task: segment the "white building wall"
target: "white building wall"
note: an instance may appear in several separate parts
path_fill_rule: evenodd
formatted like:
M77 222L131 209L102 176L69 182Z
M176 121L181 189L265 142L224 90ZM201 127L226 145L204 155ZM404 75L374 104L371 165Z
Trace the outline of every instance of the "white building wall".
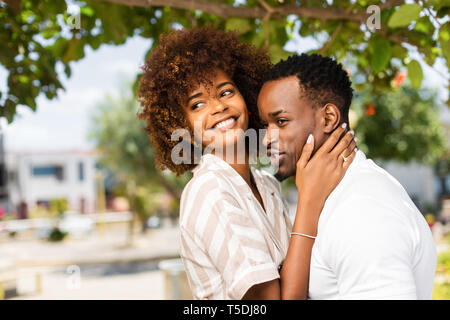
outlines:
M96 191L95 180L96 168L95 170L96 159L95 155L89 153L71 152L58 153L29 154L12 154L7 155L7 171L15 170L17 173L17 178L15 182L9 183L10 199L16 206L20 201L24 201L28 204L29 210L36 206L37 201L49 201L56 198L66 198L72 210L81 210L81 199L84 198L85 202L85 211L92 212L96 210ZM61 166L63 169L63 179L59 180L54 176L37 176L33 175L33 167L40 166L55 166ZM84 165L84 179L80 182L78 165L81 161Z
M426 204L436 205L438 200L438 194L436 186L436 178L433 167L424 164L412 163L385 162L380 165L400 182L411 198L418 200L420 206L424 207Z

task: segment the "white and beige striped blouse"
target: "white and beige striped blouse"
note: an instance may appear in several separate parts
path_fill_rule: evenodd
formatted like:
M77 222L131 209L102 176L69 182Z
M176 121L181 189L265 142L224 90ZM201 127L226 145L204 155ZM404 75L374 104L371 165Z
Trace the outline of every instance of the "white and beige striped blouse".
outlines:
M265 212L260 204L243 178L225 161L211 154L205 154L198 165L193 171L194 175L183 191L181 199L180 218L181 240L181 254L194 299L241 299L253 285L279 278L278 268L286 256L292 225L285 205L282 199L280 185L276 179L268 173L251 167L251 171L264 203Z

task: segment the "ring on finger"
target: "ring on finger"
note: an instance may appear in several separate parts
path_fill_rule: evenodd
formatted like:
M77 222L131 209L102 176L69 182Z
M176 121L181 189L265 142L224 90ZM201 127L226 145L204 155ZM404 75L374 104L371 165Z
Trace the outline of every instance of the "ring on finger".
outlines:
M342 153L341 156L343 158L344 162L347 162L349 157L345 157Z

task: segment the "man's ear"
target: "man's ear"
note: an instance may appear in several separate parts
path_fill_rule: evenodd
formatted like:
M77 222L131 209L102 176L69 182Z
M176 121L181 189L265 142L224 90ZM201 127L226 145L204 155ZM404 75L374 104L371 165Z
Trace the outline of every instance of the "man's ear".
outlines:
M338 107L332 103L328 103L322 108L321 113L321 114L323 121L323 132L329 134L334 131L334 130L340 123L341 118L340 111Z

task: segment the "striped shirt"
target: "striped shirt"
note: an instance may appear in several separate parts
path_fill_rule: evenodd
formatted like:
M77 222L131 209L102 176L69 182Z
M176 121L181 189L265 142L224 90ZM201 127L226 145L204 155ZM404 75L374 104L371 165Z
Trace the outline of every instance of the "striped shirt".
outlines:
M279 267L286 256L292 227L286 206L282 199L280 183L268 173L251 167L252 174L264 204L265 211L245 181L230 165L220 158L211 154L202 155L199 165L193 170L194 175L183 191L181 199L180 216L181 257L185 268L194 299L241 299L253 285L279 278Z

